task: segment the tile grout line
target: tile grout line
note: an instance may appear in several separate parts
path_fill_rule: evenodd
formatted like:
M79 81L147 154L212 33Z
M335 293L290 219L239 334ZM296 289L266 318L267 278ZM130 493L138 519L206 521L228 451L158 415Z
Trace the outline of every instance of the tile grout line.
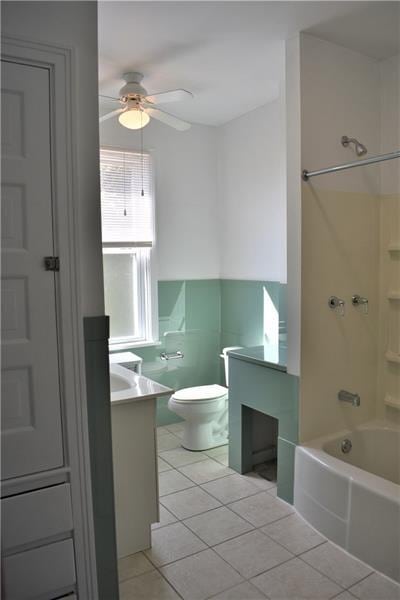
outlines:
M213 546L211 546L206 542L198 535L193 531L191 530L189 526L184 523L184 519L180 519L177 517L179 523L181 523L199 539L203 543L211 550L220 558L231 568L236 572L246 581L250 582L253 578L263 574L292 560L296 558L300 558L301 554L303 554L311 549L306 550L302 553L298 555L295 555L281 544L269 536L265 532L261 531L261 527L266 527L266 526L279 521L290 516L290 514L296 514L294 511L288 515L279 518L266 524L261 526L258 528L245 518L240 515L228 507L230 506L224 504L223 507L227 508L234 514L238 516L251 525L253 529L247 532L238 535L218 543ZM291 554L290 558L268 569L250 578L246 578L235 568L227 561L221 556L219 554L214 548L219 545L224 543L227 541L231 541L238 538L247 533L251 533L255 531L258 531L269 539L276 543L285 550ZM203 551L196 552L175 561L173 561L162 566L167 566L191 556L198 554L206 550L201 550ZM343 587L335 582L330 578L326 577L331 581L337 585L342 589L341 593L347 589ZM259 493L264 493L267 491L260 490L256 493L251 495L246 497L248 498L256 495ZM325 575L316 569L311 565L307 565L320 574ZM199 515L192 515L195 516L199 516L208 512L212 510L218 510L216 509L211 509L203 513L199 513ZM195 487L199 487L201 489L201 485L205 484L195 484ZM324 539L326 540L320 544L314 547L322 545L329 540ZM305 562L307 561L302 560L303 564L309 564ZM223 479L228 476L225 476L218 479ZM219 500L211 495L213 494L209 494L217 500ZM192 489L191 487L186 489ZM211 481L216 481L215 479ZM243 500L247 499L245 497ZM189 516L186 520L190 518ZM175 515L173 512L174 516L177 516ZM177 470L179 469L174 469ZM210 482L205 482L208 483ZM232 504L236 501L233 502ZM222 507L217 507L220 508ZM232 588L227 588L230 589Z
M209 550L213 551L215 555L219 557L222 561L232 569L245 581L250 581L251 578L247 578L242 575L238 570L221 556L218 553L214 548L219 545L227 541L232 541L230 540L236 539L247 533L251 533L255 531L260 531L255 526L245 519L244 520L250 525L254 528L247 532L238 535L223 541L213 546L211 546L206 542L198 535L187 526L182 520L178 520L179 523L181 523L197 538L204 544L206 545ZM285 548L284 549L292 555L286 560L262 572L257 575L251 577L253 578L264 573L285 563L297 557ZM184 557L167 563L161 567L166 567L171 565L175 563L200 553L207 550L201 550L190 554ZM240 517L238 514L231 510L232 513ZM270 539L269 536L265 536ZM215 508L211 510L216 510ZM196 487L200 487L199 485ZM205 511L208 512L210 511ZM259 532L262 533L264 532ZM227 588L230 589L232 588ZM222 590L225 591L227 590Z
M298 555L294 554L278 542L277 542L267 534L261 531L261 527L265 527L270 524L275 523L291 515L286 515L259 527L259 529L255 526L249 521L244 517L242 517L229 508L229 505L223 505L223 507L227 508L234 514L240 517L253 527L253 529L247 532L238 535L218 543L213 546L211 546L206 542L198 535L193 531L191 530L189 526L184 523L183 520L178 519L178 522L185 526L188 530L211 550L220 558L231 568L236 572L246 581L251 582L251 578L252 579L284 564L296 558L301 558L301 554L307 552L313 548L306 550L302 553ZM269 539L276 543L285 550L291 554L291 557L284 561L276 565L265 570L260 573L249 578L244 577L240 572L221 556L219 554L215 549L215 547L226 542L227 541L231 541L254 531L258 531ZM317 569L307 563L306 561L302 560L303 563L306 564L318 573L324 576L341 589L341 593L349 588L345 588L333 580L329 577L322 573ZM189 554L185 557L170 562L162 566L164 567L168 566L186 558L190 557L205 551L206 550L202 550L197 552ZM205 513L199 513L199 515L193 515L198 516L217 509L210 509L209 511L205 511ZM325 541L320 543L316 547L325 544L329 540L325 539ZM199 487L204 484L196 484L196 487ZM292 514L296 514L294 510ZM264 492L257 492L260 493L266 493Z
M348 587L345 587L333 579L328 575L319 570L318 568L313 565L311 565L301 557L308 551L305 551L300 555L298 555L298 557L303 563L307 565L313 569L318 573L322 575L332 582L340 587L342 591L346 591L351 587L366 578L366 577L364 577L352 584ZM331 541L327 539L324 543L316 547L318 547L326 543L330 542ZM371 571L372 572L367 575L367 578L370 575L375 571ZM309 549L312 550L314 549Z
M197 483L187 475L180 471L181 468L203 462L203 459L180 467L171 466L166 472L173 470L181 474L194 484L189 487L160 497L160 504L171 513L173 517L177 519L176 523L180 523L200 541L206 546L206 548L193 553L165 564L159 567L155 565L149 557L145 555L148 559L154 570L158 572L177 594L181 599L182 596L162 573L161 569L167 567L184 559L189 558L206 551L210 550L242 578L242 583L247 582L252 584L251 580L280 566L298 558L306 565L333 583L340 588L339 592L334 598L346 591L353 595L350 589L374 574L378 572L362 561L359 561L371 570L368 574L350 585L345 587L303 559L302 556L312 550L329 542L329 540L323 536L324 540L312 547L295 554L289 549L266 533L261 529L298 513L294 511L258 527L241 515L230 508L234 503L254 496L260 493L269 493L275 486L265 489L259 488L256 492L228 503L221 502L218 498L208 491L202 488L203 485L224 479L237 473L230 473L202 483ZM291 554L290 558L249 578L244 576L215 550L215 547L229 541L235 540L244 535L252 533L255 531L259 531L270 540ZM203 515L223 507L226 508L233 514L237 516L250 525L252 529L248 531L219 542L213 546L204 541L196 532L192 531L185 521L195 517ZM194 488L198 488L220 503L220 506L186 517L182 518L177 517L173 511L162 504L162 498ZM211 596L207 596L207 600L212 600L212 598L241 584L239 583ZM211 460L229 469L214 457L206 455ZM171 524L161 525L154 530L164 528ZM267 598L269 597L257 588L258 591ZM168 464L168 460L160 456ZM269 494L272 498L274 495ZM173 436L173 432L169 432Z

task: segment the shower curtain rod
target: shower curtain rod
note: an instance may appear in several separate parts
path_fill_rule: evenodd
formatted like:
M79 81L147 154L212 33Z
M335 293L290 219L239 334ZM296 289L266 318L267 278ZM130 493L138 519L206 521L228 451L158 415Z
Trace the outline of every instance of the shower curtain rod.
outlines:
M400 158L400 150L389 153L375 156L369 158L340 165L330 167L323 169L312 171L302 170L302 180L307 181L312 177L326 174L333 173L352 168L362 166L394 159L396 158Z

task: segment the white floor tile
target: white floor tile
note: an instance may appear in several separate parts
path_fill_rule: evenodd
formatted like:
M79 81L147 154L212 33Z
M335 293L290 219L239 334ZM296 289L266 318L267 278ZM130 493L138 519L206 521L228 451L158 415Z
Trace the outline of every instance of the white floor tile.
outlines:
M252 532L242 535L217 546L214 549L219 555L236 569L241 575L247 579L255 576L292 558L292 554L259 531L252 531Z
M200 551L206 548L205 544L198 538L187 528L181 523L176 523L155 530L152 534L152 547L145 551L146 556L150 559L153 564L158 567L183 558Z
M158 472L160 473L169 470L171 470L173 467L164 460L158 456L157 458L158 468Z
M340 593L341 589L339 586L299 559L296 558L276 567L252 579L251 582L272 600L327 600Z
M264 527L262 531L289 550L294 554L299 554L325 542L325 538L311 527L301 518L295 514L293 514L270 524Z
M181 447L181 442L180 438L169 432L166 433L157 438L157 449L158 453L164 452L164 451L173 449Z
M210 549L162 568L161 571L183 598L185 600L205 600L243 581L240 575L222 560L222 559Z
M154 566L146 557L141 551L118 560L118 571L119 581L121 582L125 580L142 574L150 571L154 570Z
M160 497L172 493L186 489L194 485L192 481L174 469L174 470L167 471L159 474L159 493Z
M276 481L270 481L262 477L257 473L253 471L252 471L242 475L245 479L247 479L260 488L260 491L266 491L272 489L277 486L276 485Z
M223 445L225 446L221 446L207 450L203 452L210 457L215 459L218 460L222 457L228 457L229 451L229 446L227 445Z
M254 525L256 527L260 527L293 513L293 509L289 505L282 501L274 498L266 492L262 492L258 494L241 500L229 505L231 509Z
M356 597L351 594L350 592L346 591L343 592L339 594L340 595L335 596L333 600L355 600Z
M267 489L267 492L274 497L277 498L277 486L275 485L272 487Z
M177 522L177 518L172 514L163 506L160 503L159 509L160 517L160 521L151 525L152 530Z
M380 574L375 572L362 581L351 587L349 591L357 598L364 600L400 600L400 586L390 579Z
M195 486L186 490L165 496L162 499L162 504L181 520L185 519L216 508L221 506L220 502L208 494L199 487Z
M165 451L160 453L159 455L161 458L172 466L176 468L206 460L208 458L203 453L190 451L181 447L174 449Z
M158 438L169 433L170 433L166 427L164 426L160 426L156 428L157 438L158 436Z
M240 517L225 507L221 507L208 512L193 517L184 521L185 525L189 528L206 543L211 546L232 538L253 529L252 525L245 521Z
M313 567L343 587L347 588L364 578L374 570L331 543L326 541L326 543L303 554L301 558Z
M249 582L245 582L227 590L221 593L216 596L213 596L211 600L266 600L264 594Z
M228 504L248 496L259 493L259 488L252 482L238 474L229 476L206 483L200 486L219 500L224 504Z
M179 600L179 596L158 571L155 570L140 576L127 580L120 584L120 600Z
M202 484L225 476L234 474L233 470L212 459L207 459L198 463L185 466L180 468L179 471L188 477L194 482L198 484Z
M176 435L178 433L182 432L184 428L184 422L182 421L180 422L166 425L165 428L170 432Z

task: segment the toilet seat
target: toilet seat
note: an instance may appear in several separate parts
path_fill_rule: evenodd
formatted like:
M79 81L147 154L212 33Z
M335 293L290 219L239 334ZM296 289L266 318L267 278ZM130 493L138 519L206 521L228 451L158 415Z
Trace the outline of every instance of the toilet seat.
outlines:
M207 385L185 388L174 393L172 397L174 401L184 404L205 403L210 402L225 397L228 393L228 389L217 384Z

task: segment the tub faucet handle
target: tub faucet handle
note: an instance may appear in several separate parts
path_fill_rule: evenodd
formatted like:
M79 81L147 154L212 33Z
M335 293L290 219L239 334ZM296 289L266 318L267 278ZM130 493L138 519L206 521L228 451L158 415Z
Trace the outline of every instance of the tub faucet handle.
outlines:
M368 299L357 294L352 295L352 305L357 308L358 307L362 307L363 310L366 315L368 312Z
M331 310L335 310L341 315L339 316L344 316L345 312L345 302L343 299L339 298L336 296L331 296L328 300L328 305Z

